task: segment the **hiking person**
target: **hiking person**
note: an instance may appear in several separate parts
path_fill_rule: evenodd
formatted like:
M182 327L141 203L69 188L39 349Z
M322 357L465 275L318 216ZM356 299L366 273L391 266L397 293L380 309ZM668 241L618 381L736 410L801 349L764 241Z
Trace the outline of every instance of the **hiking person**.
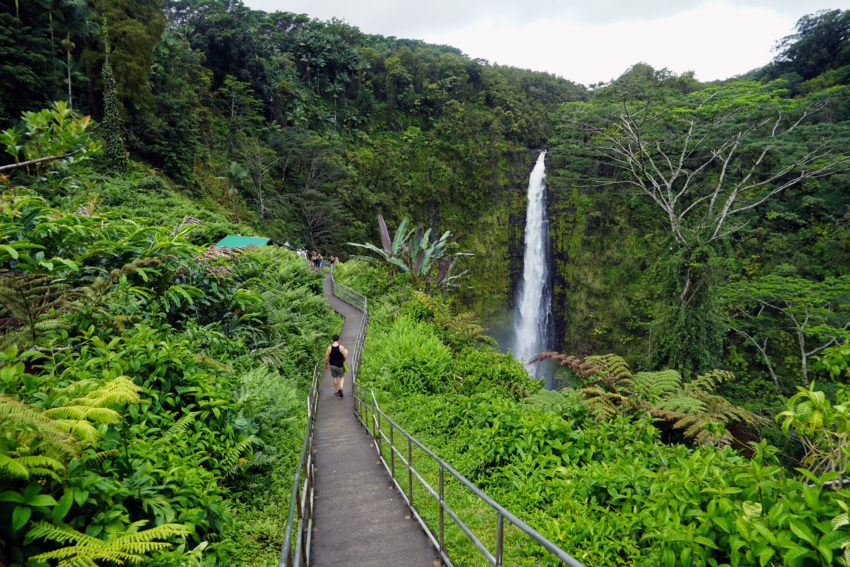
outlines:
M329 365L336 396L344 397L343 392L345 373L345 369L344 365L348 355L347 349L339 343L339 334L334 334L332 338L332 343L327 349L325 354L324 365L326 370Z

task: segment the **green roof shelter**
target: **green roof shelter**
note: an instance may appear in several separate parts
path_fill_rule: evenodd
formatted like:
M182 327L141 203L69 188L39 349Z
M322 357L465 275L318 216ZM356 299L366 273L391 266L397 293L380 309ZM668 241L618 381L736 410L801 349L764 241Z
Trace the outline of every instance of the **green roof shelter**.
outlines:
M239 235L227 235L214 245L218 247L228 247L232 248L250 245L264 246L271 242L271 238L245 236Z

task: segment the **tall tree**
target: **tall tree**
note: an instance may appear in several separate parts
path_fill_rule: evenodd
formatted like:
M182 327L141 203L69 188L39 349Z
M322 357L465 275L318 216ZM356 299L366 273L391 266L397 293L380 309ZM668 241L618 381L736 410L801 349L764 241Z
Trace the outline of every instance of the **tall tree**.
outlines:
M61 77L53 69L54 47L51 41L51 21L52 13L49 3L38 1L16 3L12 0L0 0L0 128L5 128L20 117L22 111L34 111L49 105L54 100L61 96Z
M773 76L781 76L788 73L795 73L805 80L811 79L826 71L850 65L850 10L824 10L800 18L796 24L796 32L778 40L776 48L779 52L774 60L772 72Z
M760 206L788 188L847 169L850 163L836 125L817 122L813 117L826 103L825 99L797 101L783 98L778 86L740 82L676 97L662 90L659 97L637 102L625 100L615 114L601 123L587 125L588 133L597 136L599 156L623 175L613 182L629 185L656 204L659 222L664 224L671 239L670 254L662 259L665 280L675 285L664 285L670 301L656 324L664 338L657 352L661 364L684 366L685 370L702 371L716 362L723 330L715 314L713 286L720 263L713 260L728 237L756 218Z
M150 73L154 49L165 27L165 19L162 9L162 0L99 0L101 9L108 24L109 39L111 47L110 62L115 74L117 91L126 111L134 115L137 109L150 104L152 99L148 78ZM99 48L98 52L102 58L103 53Z

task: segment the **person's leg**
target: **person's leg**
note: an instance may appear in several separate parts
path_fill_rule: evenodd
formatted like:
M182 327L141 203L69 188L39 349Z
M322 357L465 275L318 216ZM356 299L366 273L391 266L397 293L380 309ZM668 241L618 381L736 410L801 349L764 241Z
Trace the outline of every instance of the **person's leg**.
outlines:
M344 375L339 378L339 390L342 391L344 387L345 375L343 374Z

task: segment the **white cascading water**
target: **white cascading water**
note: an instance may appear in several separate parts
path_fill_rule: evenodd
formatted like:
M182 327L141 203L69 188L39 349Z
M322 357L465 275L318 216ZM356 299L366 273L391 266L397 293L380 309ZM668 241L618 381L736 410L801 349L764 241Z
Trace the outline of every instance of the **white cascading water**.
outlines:
M512 351L515 358L526 361L535 354L549 348L548 331L549 316L551 312L551 301L548 286L548 221L546 217L545 196L545 150L539 156L529 178L522 281L519 286L513 326L514 333ZM528 368L531 376L540 377L542 368L537 364Z

